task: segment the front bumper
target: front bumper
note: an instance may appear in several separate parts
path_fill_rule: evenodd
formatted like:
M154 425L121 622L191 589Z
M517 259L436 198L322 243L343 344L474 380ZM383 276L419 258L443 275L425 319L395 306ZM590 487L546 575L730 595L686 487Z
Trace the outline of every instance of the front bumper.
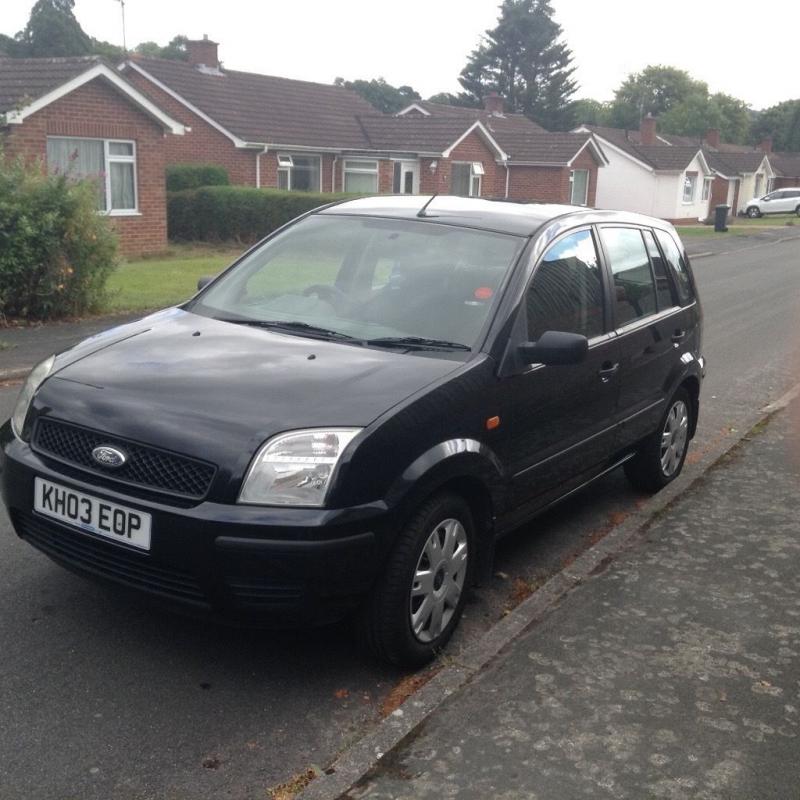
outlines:
M327 622L341 617L354 607L375 579L393 537L390 516L382 502L350 509L310 509L237 506L206 502L187 508L146 500L92 484L90 475L79 477L34 453L28 445L16 439L7 425L0 429L0 466L3 496L16 534L66 568L95 579L142 592L178 609L225 620L279 626ZM34 480L36 476L152 515L151 551L144 552L59 523L33 512Z

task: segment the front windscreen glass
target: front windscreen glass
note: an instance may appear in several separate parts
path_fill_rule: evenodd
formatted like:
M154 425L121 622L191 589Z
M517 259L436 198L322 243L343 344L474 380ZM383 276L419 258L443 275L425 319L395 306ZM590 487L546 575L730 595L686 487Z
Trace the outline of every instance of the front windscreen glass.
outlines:
M350 337L361 342L415 338L473 347L495 302L504 279L526 241L519 237L432 223L317 214L298 223L253 252L187 307L196 313L246 324L288 325L295 334Z

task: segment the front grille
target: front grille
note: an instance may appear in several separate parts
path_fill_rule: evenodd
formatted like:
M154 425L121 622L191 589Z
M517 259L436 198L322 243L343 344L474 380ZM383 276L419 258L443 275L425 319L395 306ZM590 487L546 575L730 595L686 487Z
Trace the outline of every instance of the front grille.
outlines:
M37 421L32 444L36 451L101 476L106 479L196 500L202 499L207 493L216 471L214 466L209 463L131 442L67 423L45 418ZM102 445L109 445L122 449L129 457L123 466L112 470L99 466L92 456L92 449Z
M106 543L83 533L69 529L41 518L12 509L11 514L15 527L23 539L57 561L142 590L179 600L205 604L206 597L195 577L189 573L171 567L152 565L148 556L111 543Z

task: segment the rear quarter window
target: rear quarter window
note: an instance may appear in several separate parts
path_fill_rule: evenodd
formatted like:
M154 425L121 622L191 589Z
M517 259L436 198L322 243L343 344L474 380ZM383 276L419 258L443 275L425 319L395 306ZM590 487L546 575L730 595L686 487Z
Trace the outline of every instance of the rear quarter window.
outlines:
M674 277L679 300L682 306L691 303L694 298L694 292L687 262L683 253L683 248L679 247L672 235L664 231L656 230L656 236L672 273Z

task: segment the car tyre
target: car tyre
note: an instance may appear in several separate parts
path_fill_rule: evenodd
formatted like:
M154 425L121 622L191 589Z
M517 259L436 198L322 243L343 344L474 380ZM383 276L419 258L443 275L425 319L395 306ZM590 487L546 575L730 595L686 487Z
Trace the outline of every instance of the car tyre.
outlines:
M748 217L753 219L758 218L762 215L760 211L757 207L749 207L746 212Z
M798 205L798 206L795 210L796 215L799 217L800 217L800 205Z
M634 458L625 463L624 467L626 475L634 487L649 493L655 493L673 481L681 473L688 449L690 434L693 424L693 407L688 391L681 386L671 399L657 429L641 443Z
M434 658L448 642L460 619L476 561L476 536L474 520L467 503L457 494L443 493L430 498L420 506L400 533L383 571L363 606L358 621L360 643L377 659L397 665L420 667Z

